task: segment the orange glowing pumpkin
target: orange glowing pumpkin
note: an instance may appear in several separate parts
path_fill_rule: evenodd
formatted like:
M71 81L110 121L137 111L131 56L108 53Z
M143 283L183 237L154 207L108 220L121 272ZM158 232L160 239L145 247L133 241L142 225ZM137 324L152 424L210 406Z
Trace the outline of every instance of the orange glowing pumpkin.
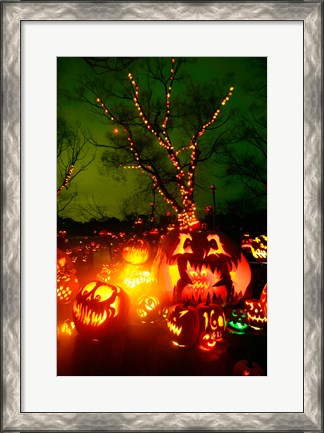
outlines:
M255 299L247 299L244 303L244 311L246 312L247 316L248 323L250 327L256 330L260 330L264 328L266 326L267 320L266 316L264 314L260 304L259 300Z
M126 293L120 287L100 281L90 281L82 287L76 297L73 307L73 318L76 328L80 335L93 339L102 339L111 337L123 330L127 323L129 310L129 299Z
M161 307L160 302L157 296L150 294L152 295L142 295L138 300L136 308L136 313L139 320L143 323L153 323L157 321L160 316L161 312Z
M191 346L195 344L198 338L199 332L199 318L196 309L186 304L176 304L171 306L170 306L166 320L168 328L172 336L172 341L174 345L182 347Z
M216 304L211 304L207 301L206 303L199 304L197 307L197 312L199 317L200 323L200 344L201 348L209 350L215 347L217 341L222 341L225 329L225 316L222 307Z
M149 243L145 240L141 239L137 239L131 238L133 239L128 240L122 250L122 256L124 260L128 263L135 265L140 265L146 263L150 256L150 247Z
M184 302L188 299L193 306L205 301L209 298L211 302L223 305L237 305L246 295L251 279L251 271L248 262L237 245L225 235L220 233L212 233L195 231L191 232L181 232L174 230L169 233L161 244L153 264L152 270L160 287L164 287L171 302Z
M75 276L73 272L69 273L57 273L57 302L65 304L73 301L79 289L79 281Z

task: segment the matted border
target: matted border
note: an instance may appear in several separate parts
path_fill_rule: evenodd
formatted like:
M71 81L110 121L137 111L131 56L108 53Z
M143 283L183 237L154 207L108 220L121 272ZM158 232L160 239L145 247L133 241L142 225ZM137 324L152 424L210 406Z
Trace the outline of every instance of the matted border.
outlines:
M322 93L323 52L323 2L279 2L273 3L219 2L171 2L92 2L30 2L26 3L5 1L1 4L2 20L2 92L3 96L2 141L2 201L3 205L2 220L2 346L3 350L2 367L2 422L1 431L97 430L106 431L126 430L139 431L183 430L274 431L323 431L322 397L323 387L322 361L323 357L322 310L322 275L323 247L322 208L323 109L321 97ZM21 413L20 408L20 41L20 23L25 20L127 20L247 20L268 21L275 20L302 21L304 25L304 337L304 413L175 413L171 415L167 413Z

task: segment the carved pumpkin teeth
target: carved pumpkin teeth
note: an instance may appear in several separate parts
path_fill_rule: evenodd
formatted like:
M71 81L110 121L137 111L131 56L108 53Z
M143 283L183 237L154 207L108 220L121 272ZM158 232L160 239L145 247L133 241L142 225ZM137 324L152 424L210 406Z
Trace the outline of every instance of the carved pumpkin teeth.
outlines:
M170 331L174 334L178 336L181 334L182 328L183 327L178 327L173 323L169 321L167 321L167 325Z

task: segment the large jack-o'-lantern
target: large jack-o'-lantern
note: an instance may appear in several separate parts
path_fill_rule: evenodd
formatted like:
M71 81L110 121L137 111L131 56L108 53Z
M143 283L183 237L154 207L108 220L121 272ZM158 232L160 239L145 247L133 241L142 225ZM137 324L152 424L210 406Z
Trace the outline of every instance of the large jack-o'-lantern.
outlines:
M129 308L129 299L126 293L120 287L99 281L91 281L83 286L77 295L73 305L73 317L77 331L83 336L93 339L99 339L111 337L121 331L127 323Z
M208 295L211 302L224 306L237 304L244 298L251 280L251 271L248 263L238 246L224 234L194 231L190 232L181 232L174 230L167 235L161 245L154 261L152 269L159 286L165 290L171 302L184 302L189 299L192 305L196 305L207 300Z

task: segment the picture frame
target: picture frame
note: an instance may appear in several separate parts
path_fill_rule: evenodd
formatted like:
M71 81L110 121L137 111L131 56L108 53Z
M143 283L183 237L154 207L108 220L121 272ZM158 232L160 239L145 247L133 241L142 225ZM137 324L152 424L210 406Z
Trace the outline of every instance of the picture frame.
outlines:
M179 2L175 3L159 2L19 2L4 1L1 5L2 35L2 88L3 92L2 143L2 178L3 182L2 209L2 336L2 431L33 431L67 430L82 431L117 431L122 430L145 431L173 430L242 431L323 431L323 371L322 367L323 351L323 280L322 273L323 251L322 189L323 129L323 107L321 97L323 86L323 2L238 2ZM21 206L21 108L20 103L21 91L20 70L21 22L31 20L39 21L58 20L97 21L105 20L250 20L263 21L272 20L302 21L304 29L304 283L304 411L296 413L234 413L168 413L33 413L21 411L21 255L21 217L23 210Z

